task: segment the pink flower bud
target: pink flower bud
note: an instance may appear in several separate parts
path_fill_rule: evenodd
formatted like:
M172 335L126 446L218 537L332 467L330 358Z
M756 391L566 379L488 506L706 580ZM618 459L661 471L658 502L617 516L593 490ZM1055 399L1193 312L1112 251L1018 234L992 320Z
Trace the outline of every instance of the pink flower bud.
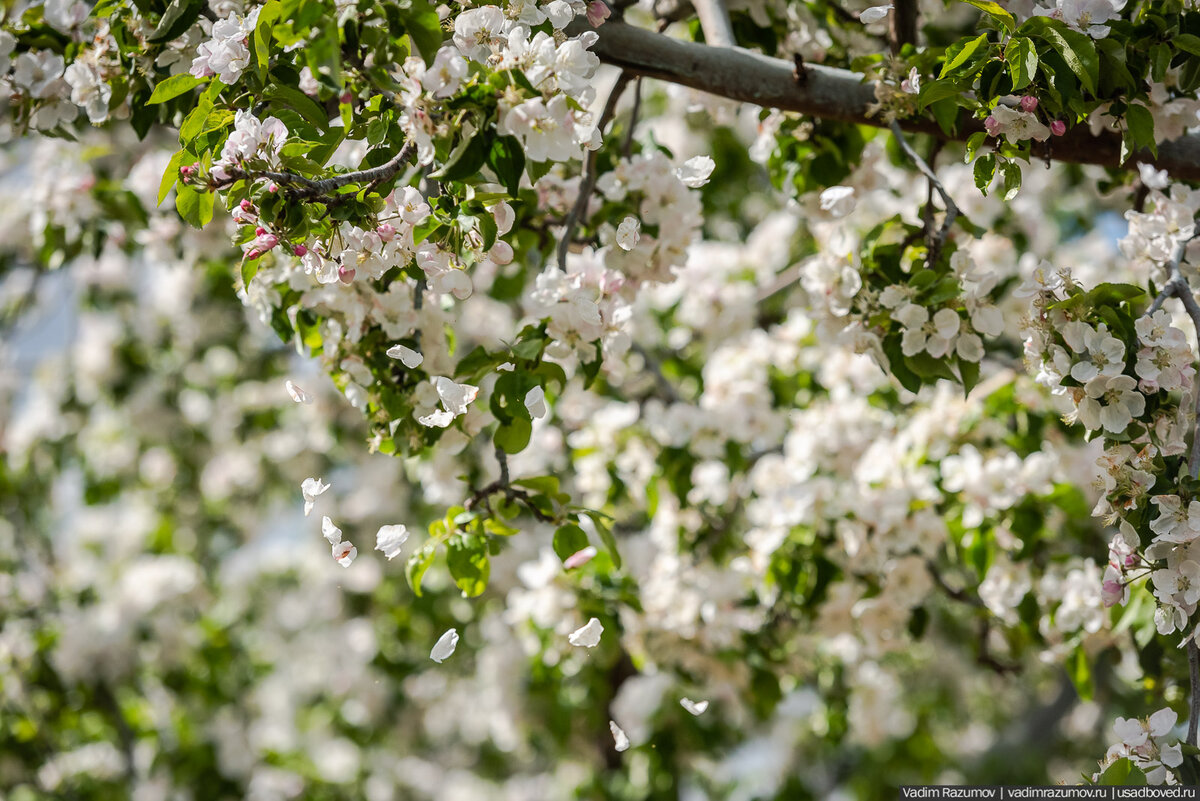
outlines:
M390 223L383 223L377 227L376 231L382 241L389 242L396 236L396 229Z
M261 227L256 227L255 232L256 236L262 236L267 233L266 229L260 226Z
M988 134L994 136L998 135L1001 126L998 120L993 116L988 115L984 122L985 129Z
M246 253L245 258L246 260L251 261L255 260L259 258L263 255L262 252L256 249L252 249Z
M1065 122L1061 120L1054 120L1050 125L1051 133L1055 136L1062 136L1066 130Z
M598 27L606 21L611 16L611 11L606 3L602 0L593 0L588 4L586 13L589 23L594 27Z
M308 251L305 245L301 244L294 247L293 250L295 256L299 257L303 257Z
M1023 111L1032 112L1038 107L1038 101L1036 97L1026 95L1021 98L1020 102L1020 106Z
M569 569L573 569L584 565L597 555L597 549L593 546L588 546L572 554L568 558L563 561L564 568Z
M253 208L253 205L249 199L242 199L239 205L242 210L246 212L250 212Z
M356 271L343 266L338 268L338 279L344 284L348 284L352 283L356 275Z
M256 243L260 246L262 250L267 251L272 249L277 246L279 242L278 237L273 234L265 234L258 237Z
M272 183L268 186L268 191L271 193L275 193L278 191L278 187L276 184Z
M184 165L179 168L180 173L185 176L189 176L195 173L195 168L188 165Z

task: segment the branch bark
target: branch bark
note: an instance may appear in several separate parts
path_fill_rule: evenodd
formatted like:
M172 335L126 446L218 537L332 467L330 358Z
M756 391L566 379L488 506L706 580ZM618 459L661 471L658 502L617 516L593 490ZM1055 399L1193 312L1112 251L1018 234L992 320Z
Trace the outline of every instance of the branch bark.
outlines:
M867 117L867 107L874 102L874 85L855 72L818 65L805 65L806 80L799 82L794 77L795 63L738 49L714 47L683 41L611 20L596 29L599 39L592 49L603 62L616 66L634 75L655 78L735 100L833 120L887 128L890 122L878 116ZM1119 167L1120 136L1110 131L1094 137L1086 126L1078 126L1044 143L1034 143L1033 156L1066 162ZM1200 135L1190 135L1159 145L1157 159L1146 150L1138 151L1122 166L1131 170L1139 163L1147 163L1168 171L1173 179L1200 181ZM928 134L941 140L960 141L983 127L981 121L961 118L955 136L948 136L931 120L915 118L898 121L904 131ZM570 35L592 29L585 20L567 28Z

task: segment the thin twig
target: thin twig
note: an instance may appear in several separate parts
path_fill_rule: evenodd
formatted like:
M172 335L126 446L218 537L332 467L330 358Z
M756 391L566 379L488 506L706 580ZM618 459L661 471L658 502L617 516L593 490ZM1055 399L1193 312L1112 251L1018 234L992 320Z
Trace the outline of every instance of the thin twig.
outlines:
M577 199L566 219L564 231L557 252L557 267L565 271L567 254L576 229L586 210L597 179L596 170L596 151L589 151L585 159L584 168ZM616 106L627 85L635 77L623 70L612 88L597 124L597 130L603 135L604 129L615 113Z
M911 145L897 122L893 120L890 126L898 144L919 170L929 181L931 185L941 198L945 209L942 225L936 234L929 230L929 254L928 263L935 263L942 247L959 212L958 208L940 180L932 169Z
M691 0L700 20L701 29L704 35L706 44L710 46L730 48L736 46L736 40L733 32L728 10L725 5L724 0Z
M630 120L623 148L622 153L625 158L629 158L631 154L634 137L639 118L642 95L642 80L639 76L635 82L634 91L634 97Z

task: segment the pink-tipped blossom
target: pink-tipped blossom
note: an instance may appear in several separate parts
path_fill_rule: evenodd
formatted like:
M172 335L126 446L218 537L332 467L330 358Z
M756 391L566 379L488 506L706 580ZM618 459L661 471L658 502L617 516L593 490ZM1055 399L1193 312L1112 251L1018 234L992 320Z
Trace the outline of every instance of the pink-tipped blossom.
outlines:
M246 212L252 211L253 205L249 199L242 199L239 205L242 210Z
M999 133L1001 126L998 120L993 116L988 116L984 122L984 126L987 133L992 136L996 136Z
M396 233L395 227L388 223L383 223L377 227L376 232L383 242L390 242L395 237Z
M602 0L593 0L588 4L586 15L589 22L593 27L598 27L604 23L611 15L611 11L607 4Z

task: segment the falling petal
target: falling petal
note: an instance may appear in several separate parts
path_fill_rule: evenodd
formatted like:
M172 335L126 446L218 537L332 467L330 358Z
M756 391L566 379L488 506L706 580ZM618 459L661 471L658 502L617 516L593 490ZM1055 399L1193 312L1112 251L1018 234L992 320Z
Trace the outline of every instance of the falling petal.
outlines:
M451 628L445 632L437 642L431 651L430 658L439 664L453 654L459 641L459 636L455 628Z
M592 617L586 625L571 633L568 638L571 645L590 648L596 646L599 642L603 631L603 627L597 618Z

